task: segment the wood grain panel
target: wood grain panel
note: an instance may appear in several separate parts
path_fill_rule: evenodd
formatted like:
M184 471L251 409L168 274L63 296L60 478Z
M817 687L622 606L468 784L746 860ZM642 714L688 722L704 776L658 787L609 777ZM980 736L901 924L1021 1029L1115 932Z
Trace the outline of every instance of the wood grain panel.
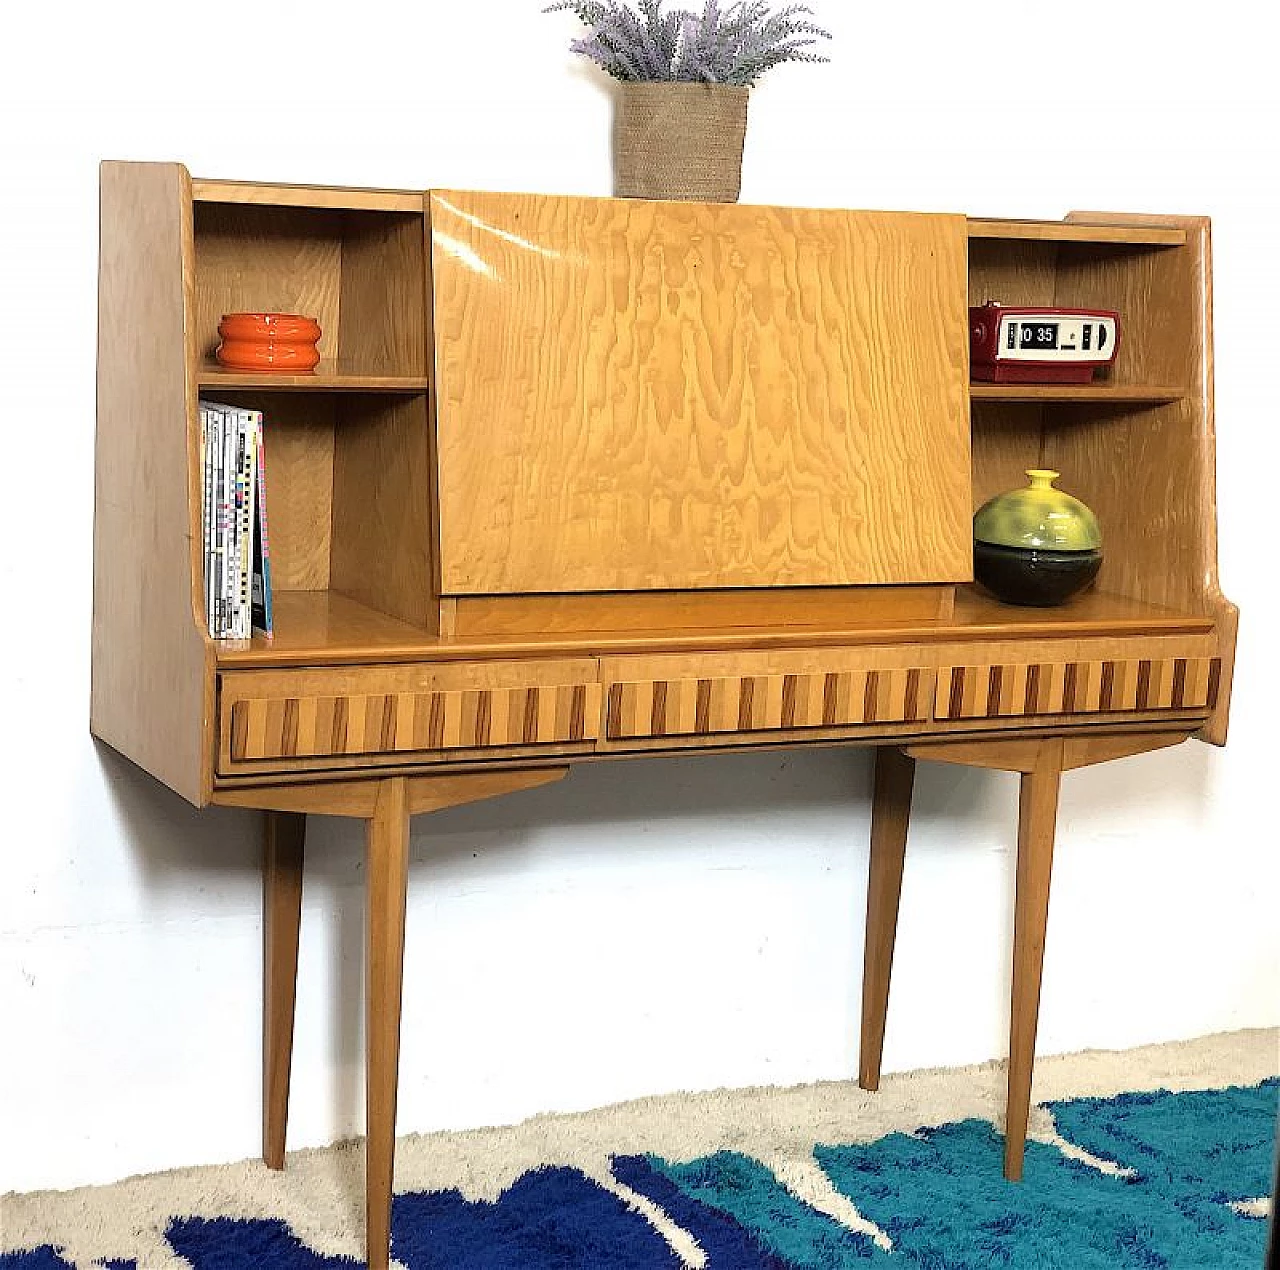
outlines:
M443 594L951 582L970 577L965 221L960 217L438 192L431 196Z
M213 652L204 633L199 438L188 336L193 299L192 240L189 181L185 169L175 164L103 163L101 193L91 712L91 731L194 804L204 804L212 784Z
M600 733L601 689L595 678L595 663L588 660L568 663L492 663L486 666L368 668L350 671L234 674L222 677L220 771L235 772L237 764L266 760L369 755L410 755L428 751L533 746L593 740Z
M1178 657L1022 663L986 663L942 668L938 674L934 713L937 719L948 720L1139 711L1213 709L1217 699L1221 664L1217 657Z

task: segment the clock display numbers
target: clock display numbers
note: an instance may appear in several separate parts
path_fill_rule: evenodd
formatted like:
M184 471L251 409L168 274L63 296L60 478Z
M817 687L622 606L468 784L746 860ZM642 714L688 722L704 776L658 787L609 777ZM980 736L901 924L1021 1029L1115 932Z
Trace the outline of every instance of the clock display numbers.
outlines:
M1025 322L1020 324L1020 332L1019 347L1026 349L1056 349L1058 345L1059 324L1050 322Z

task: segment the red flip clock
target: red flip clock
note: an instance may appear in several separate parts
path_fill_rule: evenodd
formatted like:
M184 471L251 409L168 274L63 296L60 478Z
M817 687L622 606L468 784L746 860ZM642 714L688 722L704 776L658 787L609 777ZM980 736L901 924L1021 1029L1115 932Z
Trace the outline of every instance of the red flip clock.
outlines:
M1012 307L990 300L985 305L970 308L971 375L974 380L1009 384L1056 383L1089 383L1097 367L1113 364L1120 338L1119 314L1113 311L1054 307Z

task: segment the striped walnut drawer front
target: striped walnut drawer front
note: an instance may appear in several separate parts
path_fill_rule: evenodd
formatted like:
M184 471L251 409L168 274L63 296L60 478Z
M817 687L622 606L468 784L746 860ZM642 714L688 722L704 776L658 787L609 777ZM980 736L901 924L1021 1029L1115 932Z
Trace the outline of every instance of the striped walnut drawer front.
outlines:
M933 682L933 671L914 667L859 670L812 670L808 672L716 675L615 681L609 685L606 714L606 737L616 739L727 733L910 721L927 718Z
M1078 714L1171 709L1212 709L1216 699L1221 660L1203 657L1135 659L1019 664L981 664L945 668L939 671L935 712L938 719L986 718L1051 714Z
M243 672L222 677L220 771L271 760L338 758L483 748L504 748L593 741L599 734L601 691L592 660L542 663L516 662L432 667L407 666L287 672Z

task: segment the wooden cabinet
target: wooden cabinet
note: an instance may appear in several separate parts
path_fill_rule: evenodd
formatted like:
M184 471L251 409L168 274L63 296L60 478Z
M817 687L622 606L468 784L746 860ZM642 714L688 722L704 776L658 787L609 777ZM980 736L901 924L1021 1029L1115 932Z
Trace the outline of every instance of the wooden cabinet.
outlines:
M369 1265L386 1266L409 815L559 779L573 762L698 748L845 743L878 747L860 1079L877 1084L913 768L918 757L1019 771L1023 776L1006 1173L1021 1174L1058 782L1063 771L1188 739L1225 740L1237 614L1217 588L1208 221L1079 213L1062 222L973 220L960 216L667 204L530 195L364 190L193 181L179 164L103 165L92 701L93 732L191 802L266 810L267 1028L264 1157L282 1163L304 813L355 815L369 825ZM277 630L273 640L211 641L205 632L198 397L263 410ZM1055 610L1011 609L973 588L969 517L980 502L1050 464L1103 524L1105 562L1095 589ZM985 301L1118 308L1124 340L1108 376L1088 385L969 384L967 306ZM299 310L320 319L322 362L313 376L227 373L214 360L218 318L231 310Z

